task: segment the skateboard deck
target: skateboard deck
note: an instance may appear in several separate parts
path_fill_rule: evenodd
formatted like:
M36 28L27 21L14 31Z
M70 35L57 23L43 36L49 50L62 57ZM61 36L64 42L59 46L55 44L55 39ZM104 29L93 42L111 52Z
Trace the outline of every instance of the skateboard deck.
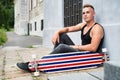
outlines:
M52 54L43 56L41 59L36 61L37 65L37 69L41 71L49 73L47 72L57 72L68 71L73 70L86 69L99 67L100 65L104 63L105 59L104 61L104 54L102 53L86 52L70 52L72 53L68 53ZM31 71L35 71L34 61L31 61L29 64L29 68Z

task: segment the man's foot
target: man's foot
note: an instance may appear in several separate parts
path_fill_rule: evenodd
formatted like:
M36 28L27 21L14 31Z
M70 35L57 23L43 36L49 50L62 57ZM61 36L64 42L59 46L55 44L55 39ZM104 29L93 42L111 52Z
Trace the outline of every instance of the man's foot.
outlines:
M31 72L31 71L28 67L29 62L25 62L27 63L17 63L17 66L21 69L26 71Z

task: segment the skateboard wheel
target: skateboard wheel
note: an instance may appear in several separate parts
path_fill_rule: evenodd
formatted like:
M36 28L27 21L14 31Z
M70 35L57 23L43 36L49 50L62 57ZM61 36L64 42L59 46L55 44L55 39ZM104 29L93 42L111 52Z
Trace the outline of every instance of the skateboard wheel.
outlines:
M39 72L34 72L34 76L39 76L40 75Z
M107 52L107 48L103 48L102 51L103 52Z

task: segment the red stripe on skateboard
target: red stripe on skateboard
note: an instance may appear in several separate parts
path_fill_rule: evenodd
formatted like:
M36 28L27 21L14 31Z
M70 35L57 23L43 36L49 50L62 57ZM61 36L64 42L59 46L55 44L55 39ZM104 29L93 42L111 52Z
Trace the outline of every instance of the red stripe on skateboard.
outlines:
M37 63L43 63L55 61L57 61L61 60L59 61L64 60L68 60L71 59L69 60L74 59L82 58L80 59L84 58L95 57L103 57L105 55L103 54L90 54L92 55L88 54L90 55L85 55L75 56L71 56L59 58L46 59L42 59L37 61ZM34 62L35 61L31 61L30 64L33 64Z
M37 68L41 70L44 69L49 69L54 68L67 67L72 66L85 65L89 65L95 63L103 63L105 61L103 60L99 60L95 61L83 62L72 63L64 64L53 65L47 66L40 66Z

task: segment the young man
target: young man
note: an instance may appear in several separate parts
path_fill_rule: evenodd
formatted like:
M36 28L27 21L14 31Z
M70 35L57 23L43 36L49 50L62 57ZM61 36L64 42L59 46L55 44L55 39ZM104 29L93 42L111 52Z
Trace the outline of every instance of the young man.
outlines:
M52 38L52 42L54 46L55 46L53 51L50 54L64 53L69 52L86 51L95 52L100 52L101 50L102 45L104 36L104 32L103 28L100 24L96 23L94 19L95 13L94 8L93 6L89 4L85 4L83 7L83 11L82 15L83 15L84 22L78 24L74 26L66 27L55 32ZM81 35L82 45L75 45L72 41L66 34L66 33L70 32L74 32L76 31L81 31ZM29 62L25 63L17 63L17 66L21 69L29 71L28 64Z
M52 41L55 46L55 48L51 53L51 54L62 53L68 52L83 51L99 52L100 52L103 40L104 32L102 26L96 23L94 19L95 14L94 7L92 5L88 4L87 4L83 6L83 18L85 22L81 23L78 24L74 26L66 27L55 32L55 33L52 38ZM82 45L74 45L74 43L72 41L65 33L70 32L80 31L81 29L81 35Z

